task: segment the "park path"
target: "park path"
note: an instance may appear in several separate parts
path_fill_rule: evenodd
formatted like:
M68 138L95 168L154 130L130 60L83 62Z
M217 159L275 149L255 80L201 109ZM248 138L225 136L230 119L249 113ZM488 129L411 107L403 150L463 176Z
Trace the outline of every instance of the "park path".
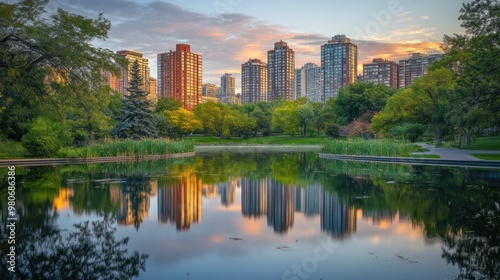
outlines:
M433 145L428 144L424 143L416 143L420 146L425 149L430 150L427 152L417 152L412 155L427 155L432 154L439 155L441 159L446 160L457 160L478 161L484 161L484 160L476 158L470 154L500 154L500 151L482 150L469 150L453 148L438 148Z

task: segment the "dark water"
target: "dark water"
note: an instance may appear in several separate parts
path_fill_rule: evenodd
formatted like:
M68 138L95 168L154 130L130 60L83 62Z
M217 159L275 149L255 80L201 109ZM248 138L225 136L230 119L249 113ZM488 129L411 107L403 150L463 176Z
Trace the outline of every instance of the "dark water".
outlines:
M16 169L16 199L18 219L16 230L17 272L32 278L49 278L68 277L68 271L78 271L72 278L112 275L113 271L128 272L131 276L140 269L139 279L447 279L498 279L500 268L499 230L500 222L500 170L490 170L340 162L320 159L313 153L293 153L289 154L249 154L199 155L193 158L164 161L21 168ZM107 235L89 235L90 230L78 230L72 224L95 221L108 226ZM0 204L2 225L7 224L6 169L1 169L2 189ZM7 271L5 255L9 248L3 238L2 275L14 276ZM129 250L122 255L108 245L127 237L128 243L115 247ZM1 231L4 239L9 232L3 225ZM134 252L138 253L135 259L129 258ZM142 260L146 271L140 270ZM115 279L125 279L124 273Z

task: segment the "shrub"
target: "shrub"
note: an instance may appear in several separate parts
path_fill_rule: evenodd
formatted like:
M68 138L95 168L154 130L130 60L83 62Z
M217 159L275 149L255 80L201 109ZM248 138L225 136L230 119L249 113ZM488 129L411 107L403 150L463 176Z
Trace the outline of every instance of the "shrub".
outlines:
M27 156L42 157L50 157L55 155L61 147L61 142L59 137L61 130L60 124L51 121L43 117L39 117L35 119L31 125L29 132L22 138L22 145L27 151Z

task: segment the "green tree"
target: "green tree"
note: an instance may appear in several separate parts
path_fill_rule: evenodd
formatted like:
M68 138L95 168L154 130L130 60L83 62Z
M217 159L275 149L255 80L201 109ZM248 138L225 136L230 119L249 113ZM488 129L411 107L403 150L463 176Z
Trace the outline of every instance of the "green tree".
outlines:
M27 123L41 114L48 105L56 111L61 122L66 116L64 110L68 105L61 101L78 101L70 106L79 107L82 103L87 119L97 119L101 108L92 106L87 98L100 98L104 96L96 93L104 80L100 72L107 69L118 76L118 64L124 62L110 50L93 47L93 42L107 39L107 34L110 28L110 22L101 15L95 20L59 9L52 14L47 14L45 10L48 0L23 0L13 4L0 3L0 120L2 131L7 137L19 140L27 131L28 127ZM89 134L95 125L91 122L86 124ZM65 84L66 88L60 92L58 84ZM103 104L100 99L96 104Z
M139 61L135 60L132 65L130 70L131 78L128 89L129 95L123 95L123 105L121 111L121 117L114 134L120 138L142 139L143 138L153 138L158 136L156 124L150 108L152 107L146 97L147 93L140 88L143 84L143 79L140 75Z
M388 101L384 110L375 116L372 121L371 130L375 133L388 134L394 126L409 123L428 125L434 132L438 146L442 144L443 136L451 132L451 125L447 113L450 109L450 102L455 98L454 91L456 83L452 72L447 69L438 69L430 72L425 76L416 80L411 87L406 89L391 97Z
M165 97L159 99L156 105L154 112L159 113L161 113L165 111L165 110L174 111L182 107L181 103L173 98L171 97Z
M294 101L285 101L273 111L272 120L272 127L274 131L282 129L285 133L293 135L300 130L300 124L297 105Z
M201 128L201 122L194 117L194 113L183 108L180 108L174 111L165 110L164 113L167 117L172 127L174 134L177 135L182 139L184 135L192 132L197 129Z
M304 103L306 104L299 105L297 108L297 112L299 120L300 130L302 135L305 136L307 135L309 125L313 123L314 117L314 108L312 104L310 103Z
M454 120L455 129L458 130L460 144L463 138L468 146L475 137L481 133L480 127L491 127L500 125L500 79L500 72L498 68L500 61L500 2L490 0L475 0L463 4L459 18L462 22L461 26L467 31L463 34L444 37L445 53L442 60L435 64L434 68L445 67L451 69L457 76L457 98L454 99L453 108L449 113L449 118Z
M346 125L359 117L368 111L381 111L385 106L388 99L397 91L384 85L376 85L372 83L362 83L355 83L341 89L340 90L338 95L333 102L333 111L335 114L338 123L342 125Z
M60 138L61 128L60 124L51 121L45 118L39 117L33 123L28 133L23 136L22 141L22 146L26 149L29 156L44 157L50 157L55 155L61 146L61 142Z

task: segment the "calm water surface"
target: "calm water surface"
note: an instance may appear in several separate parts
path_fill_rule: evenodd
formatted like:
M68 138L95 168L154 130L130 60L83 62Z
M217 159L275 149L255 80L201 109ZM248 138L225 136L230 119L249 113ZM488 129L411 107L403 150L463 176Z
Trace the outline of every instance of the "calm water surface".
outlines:
M207 154L180 160L46 167L17 168L17 200L19 217L18 241L21 245L25 237L20 233L48 228L63 232L74 231L73 224L86 221L100 221L107 215L113 216L112 225L116 240L129 236L127 247L129 255L135 251L148 255L144 271L140 272L139 279L427 279L494 279L498 277L500 259L499 255L500 171L489 170L340 162L320 159L313 153L291 153L287 154ZM2 225L6 225L6 194L1 192ZM46 241L31 240L35 247L44 248ZM29 248L17 254L28 258Z

